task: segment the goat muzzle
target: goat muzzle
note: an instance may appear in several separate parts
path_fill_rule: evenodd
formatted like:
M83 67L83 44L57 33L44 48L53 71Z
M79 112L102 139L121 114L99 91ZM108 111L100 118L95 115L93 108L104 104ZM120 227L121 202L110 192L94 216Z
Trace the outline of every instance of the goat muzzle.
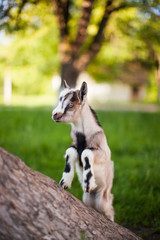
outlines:
M61 118L63 114L61 113L54 113L52 114L52 118L55 122L59 122L59 121Z

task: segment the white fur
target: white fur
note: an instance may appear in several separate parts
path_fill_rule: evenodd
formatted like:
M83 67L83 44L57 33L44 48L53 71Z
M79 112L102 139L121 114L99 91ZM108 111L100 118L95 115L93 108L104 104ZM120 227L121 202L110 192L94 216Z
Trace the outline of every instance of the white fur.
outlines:
M81 183L82 189L83 187L83 168L80 166L78 160L76 163L76 171L78 176L79 182Z
M68 163L70 164L70 168L71 168L70 172L63 172L63 175L61 180L63 179L64 182L63 187L66 188L70 188L71 186L74 175L74 166L76 161L78 157L78 155L76 149L75 149L71 147L66 150L65 158L66 158L68 154Z

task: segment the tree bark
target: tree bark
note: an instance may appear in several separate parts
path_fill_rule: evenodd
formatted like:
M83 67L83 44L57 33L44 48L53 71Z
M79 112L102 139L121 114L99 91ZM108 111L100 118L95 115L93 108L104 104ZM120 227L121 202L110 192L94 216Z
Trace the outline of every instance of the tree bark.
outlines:
M96 239L100 240L115 239L135 240L141 239L135 235L135 234L113 222L112 222L102 215L93 209L90 208L85 205L79 200L66 191L53 180L50 178L42 174L31 169L27 166L17 157L0 148L0 240L33 240L68 239Z
M61 89L63 86L63 81L66 80L69 86L73 88L75 88L77 79L80 73L80 71L76 68L74 66L72 62L68 62L70 63L62 63L61 66Z

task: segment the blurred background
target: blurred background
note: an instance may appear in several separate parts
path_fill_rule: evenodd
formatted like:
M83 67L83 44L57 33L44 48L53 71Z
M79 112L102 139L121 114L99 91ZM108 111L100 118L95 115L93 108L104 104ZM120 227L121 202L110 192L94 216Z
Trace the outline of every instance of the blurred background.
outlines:
M52 108L55 104L64 79L68 82L71 87L79 87L82 81L87 81L89 90L88 95L90 105L97 109L98 117L104 129L111 149L115 167L115 174L113 190L114 195L115 221L131 229L145 239L160 239L160 120L160 0L60 0L0 0L0 146L20 157L30 167L47 175L59 182L66 162L63 158L66 148L71 145L70 132L70 126L54 123L51 119ZM81 200L82 191L76 176L70 192Z
M78 81L86 80L89 84L90 88L90 99L99 104L110 102L126 102L135 101L151 103L155 103L160 102L160 12L159 1L135 0L120 0L108 1L104 0L90 1L71 1L63 0L61 5L59 1L18 0L14 1L0 0L0 62L0 103L11 104L39 104L50 104L55 101L54 97L61 85L61 80L65 79L73 87L77 86ZM96 87L96 92L91 91Z

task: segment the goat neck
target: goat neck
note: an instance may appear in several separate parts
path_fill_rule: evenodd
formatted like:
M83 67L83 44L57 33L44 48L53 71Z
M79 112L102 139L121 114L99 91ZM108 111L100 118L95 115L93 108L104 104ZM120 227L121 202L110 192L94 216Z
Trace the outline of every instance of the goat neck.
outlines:
M79 117L76 122L72 123L71 122L72 128L72 130L75 132L80 132L87 136L87 135L91 135L96 132L102 130L100 126L98 125L96 120L87 102L87 100L82 107L82 109Z

